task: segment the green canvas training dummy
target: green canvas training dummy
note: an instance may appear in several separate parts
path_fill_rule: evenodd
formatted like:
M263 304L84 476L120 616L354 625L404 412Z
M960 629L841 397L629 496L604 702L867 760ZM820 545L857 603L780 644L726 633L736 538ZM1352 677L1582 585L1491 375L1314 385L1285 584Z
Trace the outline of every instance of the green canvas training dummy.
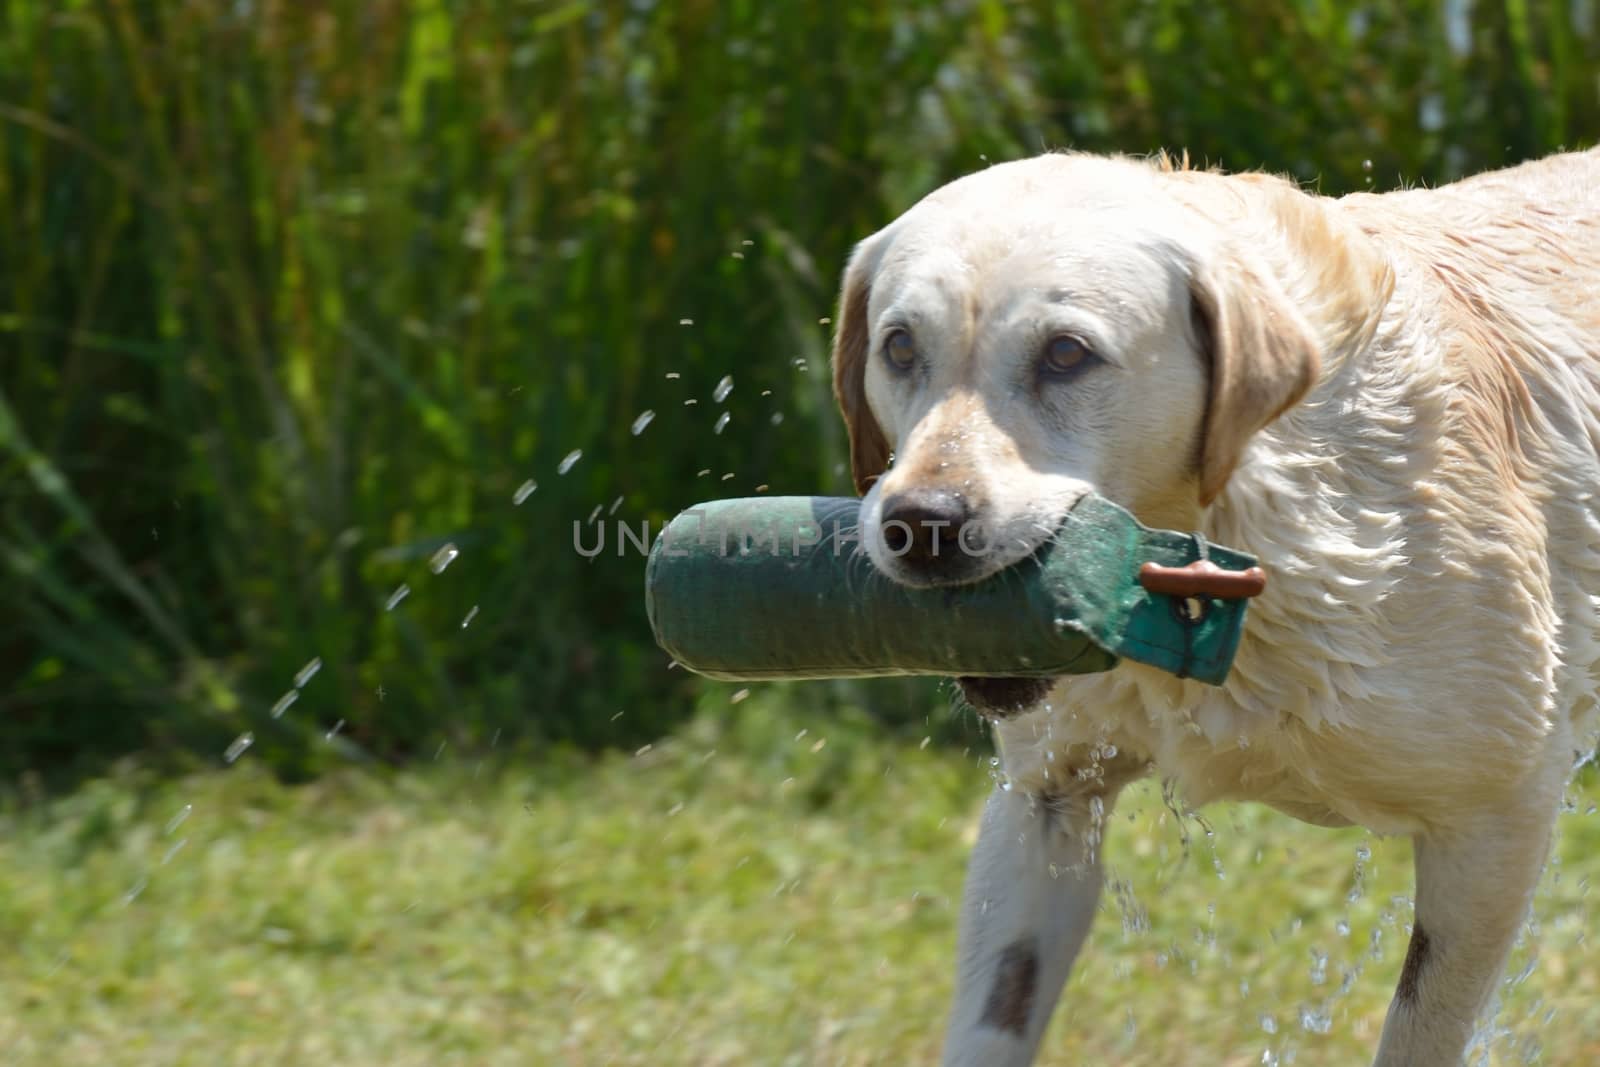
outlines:
M1055 538L1026 560L977 583L926 588L900 586L873 567L858 536L859 500L845 498L761 497L708 502L681 513L660 534L650 552L646 575L646 608L658 642L679 664L697 673L726 680L803 679L896 675L1043 677L1108 671L1122 657L1216 685L1224 681L1238 645L1247 601L1265 585L1254 558L1187 534L1146 528L1119 506L1091 493L1072 508Z

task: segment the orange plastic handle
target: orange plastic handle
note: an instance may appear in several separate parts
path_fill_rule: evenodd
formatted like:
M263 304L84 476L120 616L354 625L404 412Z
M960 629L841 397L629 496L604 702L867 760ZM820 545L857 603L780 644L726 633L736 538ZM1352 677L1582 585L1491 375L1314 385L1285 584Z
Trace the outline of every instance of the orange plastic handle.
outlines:
M1238 599L1254 597L1265 591L1266 573L1258 566L1241 571L1226 570L1207 560L1200 560L1181 567L1169 567L1150 562L1144 563L1139 572L1140 585L1151 593L1183 597L1208 596L1224 599Z

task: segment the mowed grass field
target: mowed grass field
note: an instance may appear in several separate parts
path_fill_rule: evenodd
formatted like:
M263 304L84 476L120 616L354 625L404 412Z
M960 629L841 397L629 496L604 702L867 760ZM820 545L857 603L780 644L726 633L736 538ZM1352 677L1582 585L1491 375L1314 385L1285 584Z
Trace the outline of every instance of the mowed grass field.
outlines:
M730 707L720 692L689 728L640 752L592 760L552 753L525 758L442 756L400 772L351 769L303 786L280 785L245 757L208 774L161 782L132 769L48 801L13 793L0 823L0 1061L9 1064L385 1064L910 1064L936 1061L950 981L959 886L989 777L987 754L893 739L850 713L807 719L801 689L772 688ZM1410 844L1303 826L1261 809L1222 806L1179 819L1150 782L1124 798L1106 846L1115 882L1047 1040L1043 1064L1362 1064L1371 1053L1406 946ZM1600 868L1600 788L1590 779L1574 790L1531 927L1512 960L1489 1063L1600 1063L1600 954L1585 938L1596 909L1589 885Z

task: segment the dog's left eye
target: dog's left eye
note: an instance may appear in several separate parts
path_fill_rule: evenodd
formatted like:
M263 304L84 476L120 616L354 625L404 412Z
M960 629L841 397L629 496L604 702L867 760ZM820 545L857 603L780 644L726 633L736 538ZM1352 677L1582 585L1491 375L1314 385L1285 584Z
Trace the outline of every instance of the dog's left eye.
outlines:
M909 333L904 329L896 328L889 333L883 344L883 352L894 370L904 372L914 366L917 358L916 347Z
M1096 357L1081 340L1071 336L1063 335L1053 338L1047 342L1041 355L1040 364L1042 370L1049 374L1058 376L1070 374L1080 369Z

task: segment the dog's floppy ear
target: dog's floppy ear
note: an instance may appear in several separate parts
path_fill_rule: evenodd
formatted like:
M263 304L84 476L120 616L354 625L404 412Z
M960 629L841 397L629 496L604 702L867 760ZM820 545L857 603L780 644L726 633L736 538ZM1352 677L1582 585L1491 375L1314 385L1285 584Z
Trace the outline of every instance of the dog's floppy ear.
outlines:
M889 467L890 445L870 410L865 393L865 372L870 353L868 306L872 275L879 261L873 238L857 246L845 271L832 353L834 392L846 424L850 442L852 474L858 493L865 494L873 481Z
M1208 505L1220 494L1252 437L1300 400L1315 383L1321 366L1320 348L1310 328L1272 278L1231 254L1205 267L1190 281L1196 337L1210 364L1210 385L1199 456L1199 495L1202 506Z
M1316 383L1326 363L1339 361L1370 342L1393 287L1393 271L1386 257L1356 228L1335 220L1320 203L1285 180L1252 173L1223 179L1231 183L1222 213L1231 237L1190 274L1196 337L1210 364L1210 387L1199 457L1199 498L1208 506L1222 491L1252 436L1300 401Z

